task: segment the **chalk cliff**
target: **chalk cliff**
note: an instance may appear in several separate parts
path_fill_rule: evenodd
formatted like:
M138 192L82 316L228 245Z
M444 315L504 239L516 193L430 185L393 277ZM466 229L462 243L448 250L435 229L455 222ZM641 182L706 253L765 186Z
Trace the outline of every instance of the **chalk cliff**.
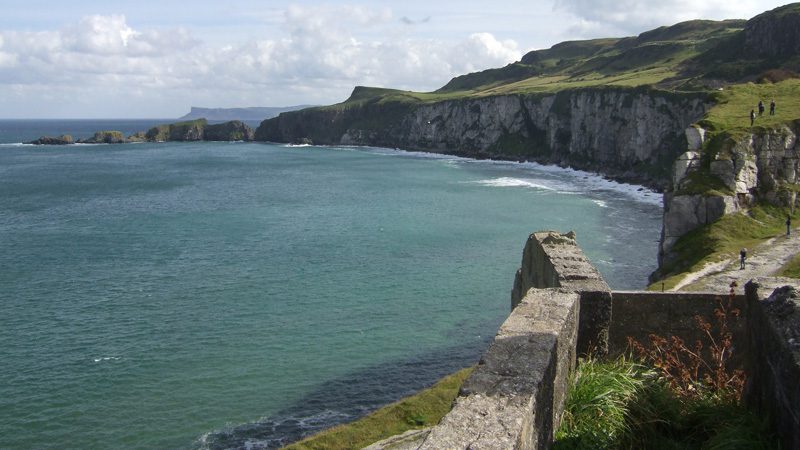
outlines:
M759 200L783 207L795 207L798 203L796 184L800 179L799 149L797 143L797 137L800 132L800 120L776 129L756 128L751 132L735 136L725 133L716 136L712 142L704 142L705 131L696 125L685 130L690 148L675 161L673 173L674 190L664 195L664 215L659 255L659 267L672 262L675 256L671 250L679 238L695 228L714 222L723 216L747 207ZM694 193L692 183L699 178L716 188ZM706 151L700 152L705 145Z
M685 146L682 130L702 117L711 104L708 96L697 93L673 93L650 89L601 87L564 91L552 94L504 95L424 103L367 101L342 108L318 108L283 114L276 118L264 121L256 131L256 141L292 142L306 138L317 144L370 145L452 154L466 157L535 161L600 172L607 176L666 189L671 175L671 164ZM358 97L360 88L355 89L351 98Z

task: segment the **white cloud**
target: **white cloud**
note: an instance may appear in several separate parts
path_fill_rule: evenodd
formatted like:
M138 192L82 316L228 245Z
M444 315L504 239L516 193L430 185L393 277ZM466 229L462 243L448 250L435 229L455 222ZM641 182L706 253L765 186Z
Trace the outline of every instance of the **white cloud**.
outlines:
M307 7L293 6L284 11L283 37L219 45L204 44L185 29L139 29L131 26L123 15L91 15L59 30L32 32L0 32L0 96L42 103L63 104L69 96L81 97L82 108L90 109L94 100L97 111L117 108L116 118L139 114L128 109L151 98L154 108L172 108L167 112L155 112L149 115L180 115L191 105L203 104L209 106L277 105L304 103L329 103L345 99L355 85L371 85L428 91L440 87L453 77L467 72L505 65L522 57L518 45L512 40L500 40L488 33L475 33L454 41L407 37L402 30L409 28L393 17L391 10L360 7ZM9 105L0 105L0 117L12 115Z
M569 27L575 34L583 36L609 36L632 35L657 27L695 19L748 19L757 14L780 5L778 1L726 0L707 0L702 2L690 0L554 0L554 9L568 11L580 20Z
M66 29L61 33L65 49L80 53L97 54L109 54L124 53L131 38L135 38L139 34L126 24L125 17L120 15L103 16L93 15L82 18L79 23Z
M454 59L460 63L454 67L455 71L461 73L471 72L488 68L502 66L510 62L521 59L522 54L516 43L511 40L499 41L492 35L488 33L476 33L469 36L467 40L459 44L455 49L457 53Z

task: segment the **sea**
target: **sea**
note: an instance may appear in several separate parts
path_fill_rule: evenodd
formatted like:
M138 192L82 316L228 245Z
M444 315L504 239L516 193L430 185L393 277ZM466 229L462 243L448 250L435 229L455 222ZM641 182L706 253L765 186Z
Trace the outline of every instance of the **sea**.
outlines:
M642 289L655 266L661 219L661 195L637 186L616 183L590 173L528 163L485 161L383 148L233 142L149 143L114 145L35 146L23 144L44 135L70 134L79 139L99 130L142 131L165 120L0 120L0 401L0 449L273 449L328 426L352 420L430 385L443 376L476 363L510 310L510 292L528 235L537 230L575 231L580 246L614 289Z

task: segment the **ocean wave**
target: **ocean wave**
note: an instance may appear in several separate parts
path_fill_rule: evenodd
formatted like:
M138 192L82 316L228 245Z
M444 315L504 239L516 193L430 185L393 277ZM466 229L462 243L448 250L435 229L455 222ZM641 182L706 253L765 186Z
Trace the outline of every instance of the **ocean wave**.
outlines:
M377 147L352 145L353 146L316 146L348 151L365 151L375 155L440 160L446 161L447 165L464 164L475 164L507 167L517 169L522 169L523 173L554 175L571 179L569 182L555 181L546 185L535 183L525 186L545 190L554 190L567 194L581 194L594 191L608 191L622 194L633 200L658 206L662 206L662 195L654 190L638 185L619 182L611 180L599 174L555 165L545 165L534 162L523 162L500 160L477 159L439 153L420 151L408 151L396 148ZM487 183L487 185L500 187L523 186L522 184L508 185Z
M606 201L594 199L594 200L591 201L596 204L598 206L602 208L608 208L607 202Z
M120 360L123 358L115 356L111 356L109 357L103 357L93 358L93 360L95 363L107 361L113 361Z
M476 184L493 187L524 187L551 191L555 190L554 188L535 182L529 180L510 177L500 177L498 178L488 179L469 182L468 183Z
M313 146L310 144L286 144L282 146L288 148L294 148L309 147Z

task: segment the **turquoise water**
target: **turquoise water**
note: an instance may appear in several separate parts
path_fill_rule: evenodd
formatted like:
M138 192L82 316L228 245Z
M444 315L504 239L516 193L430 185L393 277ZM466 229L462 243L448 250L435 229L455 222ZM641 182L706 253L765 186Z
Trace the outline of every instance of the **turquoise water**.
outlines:
M0 448L270 448L330 424L346 421L425 386L444 374L475 362L509 311L509 293L528 233L539 229L575 230L583 249L615 288L641 288L655 265L660 218L659 196L581 173L526 164L495 163L377 149L290 147L256 143L182 143L46 147L21 146L13 126L0 121L0 159L0 292L4 309L0 329Z

